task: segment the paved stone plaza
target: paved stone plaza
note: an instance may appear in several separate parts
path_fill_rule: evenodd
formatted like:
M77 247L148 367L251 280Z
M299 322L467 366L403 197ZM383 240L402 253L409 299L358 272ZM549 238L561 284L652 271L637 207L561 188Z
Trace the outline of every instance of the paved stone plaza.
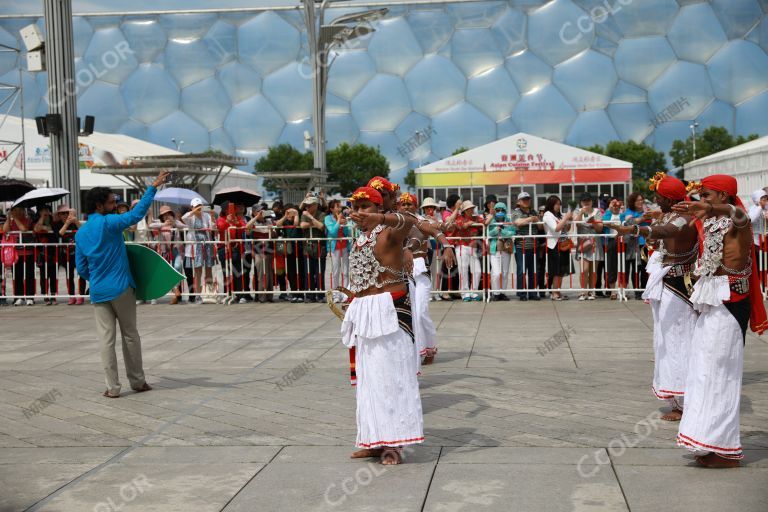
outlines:
M651 396L652 349L649 307L638 301L623 304L606 300L592 303L433 303L432 312L439 329L439 354L435 365L425 368L421 381L427 443L410 451L405 465L386 468L368 461L348 459L355 437L354 389L349 386L347 356L337 337L340 324L325 305L142 306L139 310L146 373L155 390L141 395L129 391L121 361L122 398L105 398L91 306L0 308L0 511L265 511L428 511L432 512L517 511L714 511L765 512L768 508L768 338L747 337L742 405L742 441L746 451L745 468L723 471L698 469L685 451L674 447L676 425L657 421L659 402Z

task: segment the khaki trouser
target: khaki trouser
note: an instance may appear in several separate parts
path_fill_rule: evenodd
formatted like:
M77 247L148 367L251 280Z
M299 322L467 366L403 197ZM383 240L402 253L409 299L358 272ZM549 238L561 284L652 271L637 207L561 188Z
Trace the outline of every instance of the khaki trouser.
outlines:
M105 373L107 389L112 394L119 394L121 386L118 376L117 361L115 349L116 335L116 320L119 322L122 340L122 348L127 377L131 388L138 391L145 383L145 378L143 370L140 338L136 325L136 299L134 289L129 287L120 297L107 302L94 304L97 331L101 344L100 354Z

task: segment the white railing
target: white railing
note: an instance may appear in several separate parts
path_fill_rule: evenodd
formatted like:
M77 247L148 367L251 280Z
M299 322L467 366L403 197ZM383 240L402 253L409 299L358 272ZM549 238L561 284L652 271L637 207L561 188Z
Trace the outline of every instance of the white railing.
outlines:
M283 228L259 226L259 231L252 231L243 236L244 229L231 229L222 240L217 230L151 230L140 234L141 244L153 248L188 278L168 296L197 301L230 303L242 300L323 300L324 290L348 285L348 260L352 239L282 237ZM483 234L473 237L448 237L456 247L457 265L448 270L434 249L430 267L434 295L472 300L493 300L495 295L516 294L520 297L535 299L553 293L586 295L603 292L625 301L629 294L642 292L644 283L644 264L630 237L618 237L613 233L569 233L563 236L575 243L572 248L557 255L547 254L547 235L542 233L523 236L492 237L485 226L478 224ZM6 266L0 260L0 299L9 300L83 299L87 297L87 285L76 273L74 242L31 242L13 243L19 256L17 264ZM763 235L760 254L761 282L765 290L768 259L766 239ZM558 259L563 283L555 287L553 266ZM34 239L34 233L23 233L24 237ZM534 233L540 224L531 224ZM20 233L11 233L18 242ZM595 277L588 280L590 270Z

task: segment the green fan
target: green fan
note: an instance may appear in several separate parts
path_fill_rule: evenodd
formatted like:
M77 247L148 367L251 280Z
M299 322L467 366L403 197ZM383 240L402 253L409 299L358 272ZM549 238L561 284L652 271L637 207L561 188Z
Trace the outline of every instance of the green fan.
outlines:
M136 299L141 300L152 300L165 296L168 292L185 279L184 275L175 270L163 257L148 247L141 245L126 244L128 258L131 272L136 284Z

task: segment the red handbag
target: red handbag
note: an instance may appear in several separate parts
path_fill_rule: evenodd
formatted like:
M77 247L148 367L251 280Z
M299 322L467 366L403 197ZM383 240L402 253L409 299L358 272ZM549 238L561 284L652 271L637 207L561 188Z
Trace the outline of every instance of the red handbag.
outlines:
M1 250L0 251L0 259L4 266L11 266L18 262L19 256L16 247L17 242L14 236L6 235L0 243Z

